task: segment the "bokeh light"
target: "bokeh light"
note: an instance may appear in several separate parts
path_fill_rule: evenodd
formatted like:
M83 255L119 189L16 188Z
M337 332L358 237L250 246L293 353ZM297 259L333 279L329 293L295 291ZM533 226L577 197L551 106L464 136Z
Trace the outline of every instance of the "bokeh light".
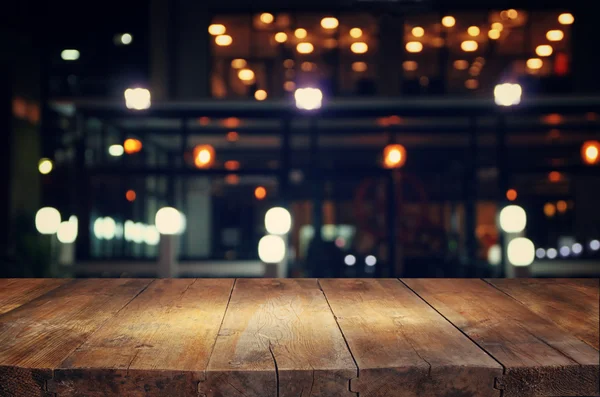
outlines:
M143 146L141 141L137 139L131 138L129 138L124 141L123 147L126 154L132 154L137 153L141 151Z
M137 196L135 191L131 189L127 191L125 196L126 196L127 201L131 202L135 201L136 197Z
M50 207L43 207L38 210L35 217L35 224L37 231L41 234L52 234L56 233L58 229L61 222L61 217L60 213L56 208Z
M268 233L276 235L283 235L289 232L291 228L292 222L291 215L288 210L282 207L275 207L268 210L265 215L265 227Z
M587 141L582 144L581 150L581 154L583 162L588 165L594 165L600 162L600 142L596 141Z
M38 170L41 174L46 175L50 173L53 169L53 161L47 158L43 158L39 160L38 165Z
M500 226L504 232L509 233L518 233L524 230L526 226L527 220L527 216L525 211L522 207L515 205L509 205L502 209L499 216L499 220Z
M156 212L155 219L155 225L160 234L169 235L181 234L185 229L186 222L185 217L182 213L175 208L171 207L163 207Z
M286 253L286 246L285 242L282 237L275 235L268 235L263 237L259 240L258 247L258 254L261 261L267 263L278 263L282 261L285 257Z
M214 164L215 158L215 150L213 146L209 145L197 145L193 150L193 156L194 164L197 168L202 169L210 168Z
M262 186L257 186L254 191L254 195L257 200L262 200L266 197L267 193L267 192L266 188Z
M384 148L383 155L383 164L385 168L400 168L405 164L406 160L406 149L402 145L398 144L389 144Z
M535 257L535 249L534 245L532 241L526 238L522 237L518 237L510 241L507 248L507 257L509 262L514 266L528 266L534 261Z
M506 192L506 196L509 201L515 201L518 195L516 190L514 189L510 189Z

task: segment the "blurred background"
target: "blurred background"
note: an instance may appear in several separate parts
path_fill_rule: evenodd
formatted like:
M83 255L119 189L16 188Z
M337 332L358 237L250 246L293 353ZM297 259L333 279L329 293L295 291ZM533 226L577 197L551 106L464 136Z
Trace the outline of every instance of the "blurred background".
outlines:
M581 1L350 0L294 1L138 0L93 2L24 0L3 5L0 27L0 277L74 276L79 277L264 277L598 277L600 273L600 95L597 6Z

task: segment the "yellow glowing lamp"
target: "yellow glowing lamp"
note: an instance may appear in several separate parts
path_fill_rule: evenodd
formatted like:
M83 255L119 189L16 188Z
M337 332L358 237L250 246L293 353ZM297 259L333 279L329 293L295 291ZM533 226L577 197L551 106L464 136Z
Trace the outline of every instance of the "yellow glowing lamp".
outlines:
M586 165L592 165L596 164L600 162L600 142L596 141L587 141L582 145L581 152L582 159Z
M389 144L384 148L383 155L383 164L385 168L400 168L405 164L406 160L406 150L402 145L398 144Z
M209 145L198 145L194 148L193 153L194 165L198 168L203 169L210 168L214 164L215 158L215 150L213 146Z
M123 147L126 154L132 154L140 152L142 148L142 144L140 140L132 138L129 138L124 141Z

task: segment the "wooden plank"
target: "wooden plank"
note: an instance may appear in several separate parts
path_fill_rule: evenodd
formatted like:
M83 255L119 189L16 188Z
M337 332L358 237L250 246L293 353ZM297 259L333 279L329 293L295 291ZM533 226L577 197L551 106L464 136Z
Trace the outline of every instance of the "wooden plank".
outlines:
M34 300L0 316L0 396L39 396L47 390L47 382L51 378L53 370L72 352L106 321L122 308L151 282L151 280L121 279L88 279L73 281L55 289Z
M463 396L480 397L500 396L500 390L494 389L495 377L502 377L502 367L488 355L399 281L395 279L320 279L320 283L345 337L359 369L358 379L352 380L352 390L363 397Z
M204 375L227 305L234 281L223 279L164 279L156 281L100 329L63 362L54 375L55 392L60 396L198 396L198 382L204 379Z
M356 396L349 391L349 380L357 376L357 369L322 292L315 279L238 279L234 288L227 312L210 361L205 382L200 383L199 389L201 394L210 397L322 397Z
M50 291L70 281L70 279L43 279L24 278L20 279L0 279L0 315L12 310Z
M505 372L497 387L504 389L503 397L552 396L599 396L599 372L600 368L598 351L560 328L550 321L532 312L515 300L482 280L476 279L403 279L402 281L497 360L505 367Z
M599 323L600 301L600 279L586 279L581 280L563 279L489 279L488 282L523 304L529 309L563 328L598 350L600 343ZM595 285L589 283L593 281Z

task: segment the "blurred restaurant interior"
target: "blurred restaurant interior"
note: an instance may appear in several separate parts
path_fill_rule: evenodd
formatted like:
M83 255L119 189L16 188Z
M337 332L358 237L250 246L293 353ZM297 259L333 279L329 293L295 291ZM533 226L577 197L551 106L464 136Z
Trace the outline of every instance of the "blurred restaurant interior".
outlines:
M599 56L585 47L595 44L593 18L575 3L571 9L534 3L514 8L463 1L453 8L430 2L372 2L290 3L284 8L266 0L244 8L216 2L137 0L115 13L111 24L75 22L77 29L58 28L46 38L21 26L13 32L19 43L4 43L14 58L2 59L5 111L0 119L10 130L2 152L6 191L2 193L1 276L346 277L598 277L600 273L600 84L596 76ZM38 59L39 68L25 66Z

